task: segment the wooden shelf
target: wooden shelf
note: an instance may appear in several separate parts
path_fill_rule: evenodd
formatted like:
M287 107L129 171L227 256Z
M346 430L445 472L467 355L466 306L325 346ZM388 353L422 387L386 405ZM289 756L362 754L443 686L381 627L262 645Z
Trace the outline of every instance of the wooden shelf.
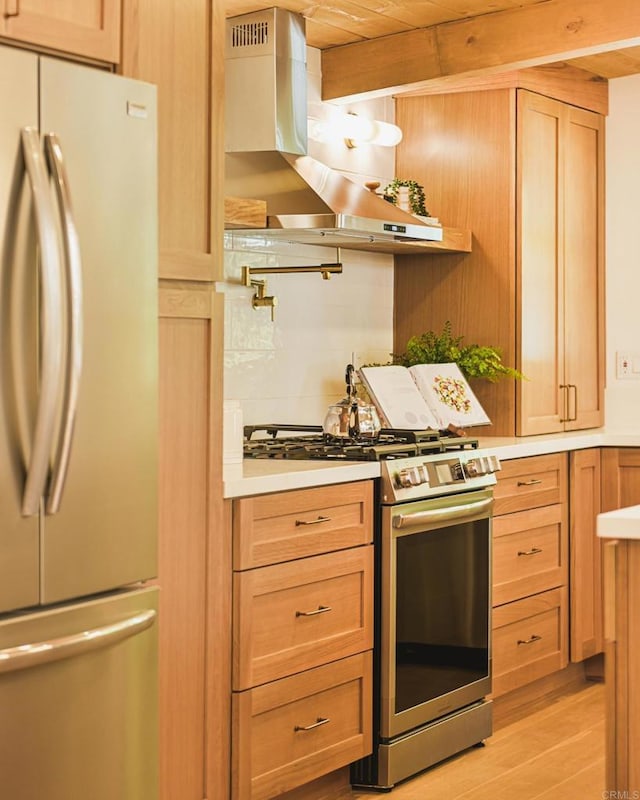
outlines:
M472 249L472 235L471 231L466 229L443 227L443 240L438 242L426 242L412 246L411 252L418 254L421 249L428 253L441 253L454 252L469 253Z
M234 197L225 197L224 202L224 223L225 229L249 229L262 228L266 227L266 201Z

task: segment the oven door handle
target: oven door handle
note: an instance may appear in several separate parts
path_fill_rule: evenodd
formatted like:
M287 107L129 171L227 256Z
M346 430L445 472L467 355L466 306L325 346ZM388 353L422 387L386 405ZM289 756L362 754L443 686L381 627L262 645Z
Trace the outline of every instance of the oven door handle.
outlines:
M394 516L392 522L393 527L397 529L408 527L412 527L422 524L437 523L462 519L473 516L490 509L493 503L493 498L485 498L485 499L462 505L449 506L442 508L426 510L408 514L399 514Z

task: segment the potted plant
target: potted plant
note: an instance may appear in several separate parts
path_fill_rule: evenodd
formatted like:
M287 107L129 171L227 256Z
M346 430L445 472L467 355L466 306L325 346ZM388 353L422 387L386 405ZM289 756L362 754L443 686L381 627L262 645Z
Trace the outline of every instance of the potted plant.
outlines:
M396 177L387 186L384 191L384 196L399 207L403 207L406 201L409 207L404 209L415 215L423 217L430 217L429 212L426 210L424 189L420 184L413 180L403 180Z
M407 343L404 353L393 355L394 363L406 366L428 363L456 363L466 378L479 378L494 382L504 378L524 379L523 375L516 369L503 364L500 349L489 345L463 344L463 336L453 336L450 321L447 321L440 333L430 331L411 337Z

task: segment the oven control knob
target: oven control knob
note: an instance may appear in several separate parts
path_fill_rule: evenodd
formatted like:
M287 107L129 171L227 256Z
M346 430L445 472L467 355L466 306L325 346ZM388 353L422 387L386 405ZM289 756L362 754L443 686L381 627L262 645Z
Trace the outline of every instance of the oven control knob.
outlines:
M410 488L415 486L419 486L428 482L428 475L426 469L423 465L414 467L401 469L397 474L397 483L402 488Z
M467 477L473 478L481 474L478 463L478 459L471 459L464 464L464 471Z
M469 478L491 474L501 469L501 466L499 460L496 456L480 456L469 460L465 466L465 472Z

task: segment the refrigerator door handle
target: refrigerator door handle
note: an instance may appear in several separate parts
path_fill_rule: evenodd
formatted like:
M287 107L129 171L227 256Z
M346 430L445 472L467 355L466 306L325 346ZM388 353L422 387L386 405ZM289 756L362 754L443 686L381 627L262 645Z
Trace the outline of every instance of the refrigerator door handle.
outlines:
M56 405L61 383L62 353L62 296L60 255L53 206L50 195L48 175L37 129L25 126L21 131L22 150L27 174L32 190L35 224L39 249L42 292L40 302L40 321L41 337L39 392L33 442L27 472L22 504L22 516L33 516L39 512L40 499L44 492L55 430Z
M68 347L61 428L46 505L46 514L54 514L58 512L68 470L79 394L83 355L83 303L82 266L79 239L72 207L70 189L61 145L55 132L44 135L45 152L51 174L54 180L61 222L66 283L68 318Z
M115 623L57 638L0 649L0 674L21 670L76 656L110 646L130 637L134 636L151 627L157 615L155 609L148 609L135 615Z

